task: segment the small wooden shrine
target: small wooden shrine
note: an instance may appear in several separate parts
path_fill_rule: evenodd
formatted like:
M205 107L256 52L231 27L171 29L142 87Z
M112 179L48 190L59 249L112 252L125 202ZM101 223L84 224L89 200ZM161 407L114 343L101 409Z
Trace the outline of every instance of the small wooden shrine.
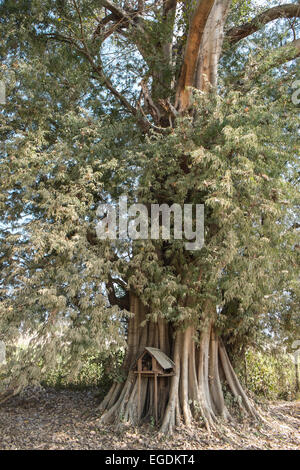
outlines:
M134 371L135 374L138 374L138 396L139 416L140 414L140 405L141 401L140 397L141 391L141 381L142 377L153 378L154 380L154 395L155 417L157 423L157 379L163 377L169 377L175 375L175 364L164 352L159 349L151 347L145 347L144 351L138 358L135 364Z

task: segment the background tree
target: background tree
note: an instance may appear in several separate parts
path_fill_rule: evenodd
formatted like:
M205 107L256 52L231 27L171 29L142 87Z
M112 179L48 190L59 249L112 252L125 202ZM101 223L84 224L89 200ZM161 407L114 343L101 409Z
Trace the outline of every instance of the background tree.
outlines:
M2 214L1 257L2 276L0 321L2 335L11 342L20 329L36 332L28 350L8 364L3 399L18 391L29 381L38 381L41 369L55 363L58 351L71 361L79 357L88 345L100 349L124 341L124 318L128 318L124 383L115 383L101 405L103 422L119 422L121 418L134 424L155 415L151 379L142 381L141 408L136 407L138 388L131 366L145 346L158 347L174 359L177 374L167 381L160 381L158 417L163 431L172 431L176 423L201 417L209 430L219 417L231 418L225 404L222 383L233 393L242 410L255 417L257 413L242 388L226 352L226 346L245 341L265 328L266 317L296 277L298 252L295 248L296 227L293 220L296 203L297 114L288 87L296 77L295 59L299 54L299 40L294 36L300 11L298 2L258 10L253 2L221 0L112 2L108 1L1 1L1 46L2 72L7 81L8 101L1 113L2 154L1 159L1 210ZM114 202L125 192L130 202L154 203L205 204L205 247L199 251L186 251L182 240L98 241L95 232L97 206L101 202ZM55 323L63 317L67 324L63 337L56 334ZM275 20L283 21L283 27L271 28Z

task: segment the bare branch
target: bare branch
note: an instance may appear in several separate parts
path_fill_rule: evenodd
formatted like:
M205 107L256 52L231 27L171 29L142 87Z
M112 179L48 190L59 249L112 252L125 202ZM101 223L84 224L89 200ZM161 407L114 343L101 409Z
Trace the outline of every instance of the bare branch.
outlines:
M300 4L285 4L283 5L277 6L269 9L263 12L249 22L237 27L232 28L226 33L226 37L230 44L234 44L246 37L258 31L265 25L270 22L280 18L293 18L300 17Z
M137 112L136 108L132 106L126 98L120 93L115 89L110 80L104 73L104 72L101 66L97 66L89 55L86 55L93 69L98 75L100 78L102 82L106 87L121 103L132 115L136 116Z
M106 287L109 301L111 306L116 305L120 307L118 308L125 309L129 309L129 296L128 292L126 292L126 283L121 284L121 280L119 279L114 279L110 276L109 275L109 279L107 283L106 282ZM114 283L119 284L126 293L125 296L121 297L117 297L114 286Z
M80 26L81 35L81 39L84 40L84 32L82 18L80 10L77 4L76 0L73 0L73 4L76 10L77 14L79 18Z
M159 122L159 121L161 117L159 110L154 103L152 99L149 91L147 86L146 79L143 79L140 83L142 94L144 98L144 102L155 122Z
M168 40L167 38L162 46L162 48L163 54L168 64L169 62L170 64L172 57L172 48L173 32L175 20L176 8L177 4L177 0L165 0L163 4L163 19L164 23L170 22L171 20L172 24L172 35L171 33Z
M109 1L110 0L100 0L100 4L108 10L113 14L115 18L121 19L123 18L127 18L127 14L125 10L124 10L120 7L114 3Z
M139 15L140 14L136 11L128 12L109 0L101 0L100 2L102 5L104 7L112 13L117 20L125 20L129 24L133 26L137 26L142 32L143 28L138 24L138 20L144 19Z
M175 10L177 5L177 0L165 0L163 6L163 14L164 18L166 18L169 12Z

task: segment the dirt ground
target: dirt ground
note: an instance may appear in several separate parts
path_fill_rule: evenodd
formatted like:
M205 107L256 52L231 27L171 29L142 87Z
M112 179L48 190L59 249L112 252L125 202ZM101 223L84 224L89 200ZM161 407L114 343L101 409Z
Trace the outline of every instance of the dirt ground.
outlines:
M144 426L138 429L126 427L118 431L112 426L99 426L97 422L99 415L96 409L98 402L94 392L88 391L72 391L36 390L27 391L0 406L0 450L47 449L56 449L137 450L174 449L179 450L240 449L300 449L300 402L282 402L272 403L259 407L265 422L257 424L245 419L235 419L231 426L220 424L220 428L209 436L204 428L196 424L188 428L182 427L178 428L173 436L168 438L159 434L155 426Z

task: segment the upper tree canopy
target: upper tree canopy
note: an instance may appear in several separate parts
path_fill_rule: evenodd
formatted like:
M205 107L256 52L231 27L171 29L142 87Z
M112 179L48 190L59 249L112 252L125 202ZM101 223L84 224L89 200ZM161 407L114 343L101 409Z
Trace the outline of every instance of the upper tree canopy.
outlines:
M280 322L294 325L292 306L295 298L297 262L295 208L297 203L296 182L296 160L298 148L297 109L292 100L292 84L296 79L296 62L300 49L296 29L300 8L299 3L266 5L248 1L150 1L2 0L0 4L1 32L0 43L1 77L6 83L7 102L1 109L1 193L0 197L1 225L0 265L2 270L0 318L2 338L14 338L20 329L38 330L38 336L33 340L26 375L19 374L23 363L14 364L19 381L38 378L37 358L45 365L55 361L57 350L72 359L89 347L106 348L109 341L120 339L129 290L138 292L155 315L176 323L186 320L200 323L204 304L210 297L218 307L218 327L231 337L255 339L263 327L271 328L279 300L284 302L284 318L279 314ZM125 192L131 201L152 202L205 203L205 247L197 253L187 253L181 242L102 243L95 236L96 210L99 203L114 201ZM57 334L57 319L66 319L65 341ZM195 300L193 309L179 302L191 295ZM211 41L218 31L218 42Z

